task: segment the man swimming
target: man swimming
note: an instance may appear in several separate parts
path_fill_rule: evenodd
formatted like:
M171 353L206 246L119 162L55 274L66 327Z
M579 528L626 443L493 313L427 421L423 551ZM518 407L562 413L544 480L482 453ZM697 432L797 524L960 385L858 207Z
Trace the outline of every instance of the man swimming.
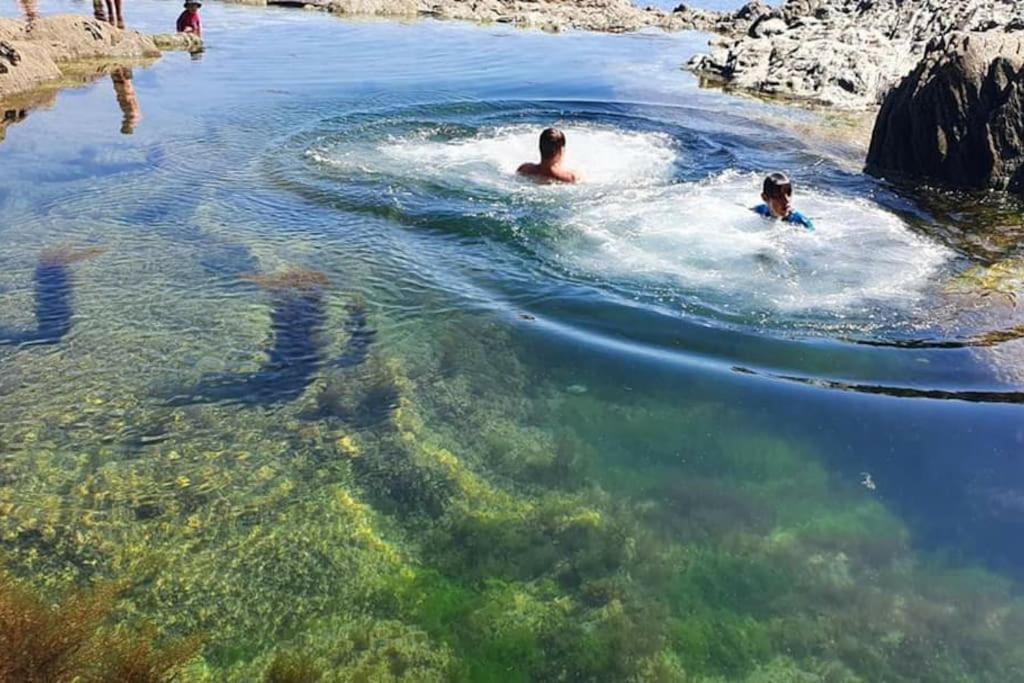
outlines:
M517 174L568 183L576 183L579 179L579 175L574 171L564 168L562 164L564 155L565 137L561 131L555 128L547 128L540 134L539 144L541 159L539 164L529 163L523 163L517 170Z
M785 174L776 172L771 174L764 180L762 198L765 203L753 208L755 212L764 217L779 219L787 223L802 226L810 231L814 230L813 222L802 214L792 209L792 199L793 189L791 181Z

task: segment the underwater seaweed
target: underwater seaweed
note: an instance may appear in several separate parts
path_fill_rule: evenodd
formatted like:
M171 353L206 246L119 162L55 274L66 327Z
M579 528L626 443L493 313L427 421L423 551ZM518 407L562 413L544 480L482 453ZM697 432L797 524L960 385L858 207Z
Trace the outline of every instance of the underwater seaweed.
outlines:
M300 291L322 291L330 286L330 279L322 272L310 269L291 269L275 274L250 274L239 276L241 280L255 284L265 290L273 292L278 291L293 292Z
M322 679L324 673L317 665L298 653L290 652L279 652L274 658L264 674L263 683L316 683Z
M101 248L75 248L67 246L45 248L40 254L34 274L35 292L35 308L36 330L19 332L0 330L0 345L49 345L59 343L71 329L73 313L73 285L69 265L94 257L103 252Z
M107 629L121 586L107 582L88 591L71 592L57 605L47 603L31 589L17 581L6 571L0 570L0 683L70 683L74 681L136 683L160 683L175 680L182 666L196 655L200 644L197 638L187 638L156 647L154 630L146 628L136 632L125 628Z

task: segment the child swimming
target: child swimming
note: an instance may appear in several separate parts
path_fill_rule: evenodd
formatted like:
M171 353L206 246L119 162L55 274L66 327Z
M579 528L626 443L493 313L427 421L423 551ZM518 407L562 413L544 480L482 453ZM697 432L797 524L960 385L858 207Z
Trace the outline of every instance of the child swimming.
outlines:
M777 172L771 174L764 180L762 198L766 202L752 209L762 217L779 219L790 224L800 225L810 231L814 230L813 222L802 214L792 209L792 196L793 190L791 181L785 174Z

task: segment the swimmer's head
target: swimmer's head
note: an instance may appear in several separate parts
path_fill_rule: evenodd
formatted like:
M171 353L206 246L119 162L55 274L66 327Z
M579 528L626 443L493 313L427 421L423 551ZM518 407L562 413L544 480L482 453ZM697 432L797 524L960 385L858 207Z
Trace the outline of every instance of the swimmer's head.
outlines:
M542 161L550 161L556 159L562 152L565 146L565 136L559 129L553 128L547 128L541 133L539 143L540 152Z
M776 172L766 177L763 184L762 198L769 208L773 216L780 218L784 218L792 212L792 200L793 188L790 180L784 173Z

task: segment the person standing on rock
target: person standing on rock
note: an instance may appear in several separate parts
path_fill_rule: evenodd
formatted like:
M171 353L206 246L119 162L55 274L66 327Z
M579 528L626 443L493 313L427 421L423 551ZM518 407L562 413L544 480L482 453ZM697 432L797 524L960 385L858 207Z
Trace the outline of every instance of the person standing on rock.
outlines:
M764 203L753 208L754 212L766 218L778 219L790 224L799 225L810 231L814 230L813 222L798 211L793 210L792 205L793 186L791 181L785 174L777 172L771 174L764 180L762 196Z
M568 183L576 183L579 179L579 174L563 167L564 150L566 142L564 134L556 128L548 128L541 133L539 143L541 159L539 164L529 163L523 163L517 170L517 174Z
M202 32L201 19L199 14L199 10L203 4L197 0L186 0L184 4L184 10L179 16L177 20L176 29L178 33L192 33L201 38Z
M121 29L125 29L125 24L122 11L122 0L106 0L107 14L107 21Z

